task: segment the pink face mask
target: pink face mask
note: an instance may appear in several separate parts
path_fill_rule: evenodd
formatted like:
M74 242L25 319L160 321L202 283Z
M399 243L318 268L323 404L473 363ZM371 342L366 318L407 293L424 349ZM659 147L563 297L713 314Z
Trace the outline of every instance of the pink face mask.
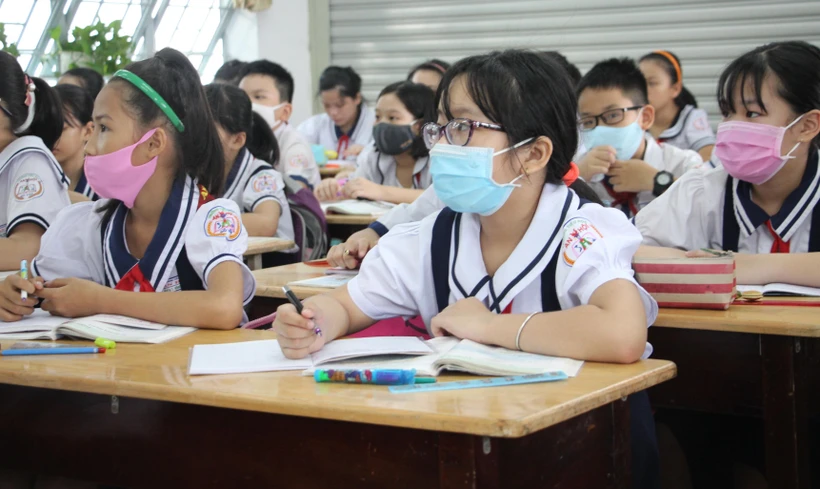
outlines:
M784 157L780 154L782 142L786 131L801 119L802 115L785 127L770 126L766 124L737 121L724 122L719 124L716 137L715 154L720 160L724 168L733 177L757 185L764 183L772 178L785 164L788 160L794 158L791 154L800 145L799 141Z
M95 193L104 198L121 200L128 208L132 208L138 194L155 171L158 160L158 156L140 166L133 166L132 161L132 156L136 147L145 142L155 133L157 129L151 129L137 143L104 155L85 157L84 170L88 182Z

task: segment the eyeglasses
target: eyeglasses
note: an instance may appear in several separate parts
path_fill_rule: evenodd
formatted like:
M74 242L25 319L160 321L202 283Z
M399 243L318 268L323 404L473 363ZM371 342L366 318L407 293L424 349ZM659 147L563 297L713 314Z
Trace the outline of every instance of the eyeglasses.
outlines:
M623 121L625 117L625 112L633 110L638 110L643 108L643 106L634 106L630 107L613 109L605 111L598 115L582 117L578 121L578 125L581 131L590 131L598 126L600 121L609 126L617 124Z
M466 146L470 141L476 128L484 128L503 132L504 130L502 126L495 124L481 122L463 118L451 119L443 126L436 123L428 123L423 126L422 133L424 141L429 150L444 136L449 144L459 146Z

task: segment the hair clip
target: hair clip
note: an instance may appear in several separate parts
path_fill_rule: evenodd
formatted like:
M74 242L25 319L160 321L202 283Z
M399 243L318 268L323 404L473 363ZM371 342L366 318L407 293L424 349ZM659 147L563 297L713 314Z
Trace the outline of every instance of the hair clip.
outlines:
M32 103L32 93L37 89L31 78L26 74L25 75L26 91L26 95L25 106L30 107Z

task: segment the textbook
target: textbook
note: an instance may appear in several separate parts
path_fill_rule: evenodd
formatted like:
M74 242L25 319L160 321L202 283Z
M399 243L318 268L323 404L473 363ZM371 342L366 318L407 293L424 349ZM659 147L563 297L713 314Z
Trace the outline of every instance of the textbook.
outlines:
M754 291L761 292L765 297L780 296L793 296L820 297L820 288L811 287L779 283L771 283L766 285L737 285L737 292L744 293Z
M384 357L377 358L371 357L322 365L322 369L416 369L416 375L434 377L445 370L462 372L470 374L492 376L503 376L533 374L552 372L563 372L569 377L576 376L584 361L565 358L547 356L485 345L466 339L460 340L454 337L437 337L424 342L435 352L431 354L412 358ZM307 369L304 375L312 375L314 369Z
M658 302L659 307L674 308L713 309L726 310L735 298L735 263L732 255L698 258L676 258L634 257L632 263L638 283Z
M55 340L64 337L93 340L102 337L116 342L131 343L149 343L154 344L163 343L183 336L196 330L197 328L169 326L124 316L101 314L81 318L71 319L51 315L39 308L32 315L16 322L0 322L0 340L37 340L46 339Z
M378 217L383 215L396 206L390 203L378 201L356 200L351 199L334 202L321 203L321 207L325 214L331 213L351 215L361 215L365 216Z
M191 350L189 365L189 375L250 373L255 372L304 370L329 363L359 357L379 355L423 355L433 353L432 349L421 340L415 337L369 337L334 341L327 344L319 351L303 359L296 360L286 358L282 352L277 340L266 340L221 344L196 345Z

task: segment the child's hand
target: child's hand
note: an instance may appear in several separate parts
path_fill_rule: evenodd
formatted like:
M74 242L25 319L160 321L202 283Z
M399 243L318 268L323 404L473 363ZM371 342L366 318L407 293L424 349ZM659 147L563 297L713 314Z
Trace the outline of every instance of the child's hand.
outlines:
M335 178L330 178L321 181L319 185L315 188L314 193L319 201L331 201L339 199L340 186Z
M616 160L616 150L611 146L597 146L588 151L578 162L579 173L581 177L588 182L595 176L599 174L605 174L609 171L610 167Z
M343 267L351 269L358 268L368 251L376 246L380 237L374 230L367 228L351 235L346 242L334 246L328 251L327 260L331 267Z
M34 312L34 306L38 301L37 297L43 288L43 279L39 277L24 279L18 274L14 274L7 277L0 285L0 320L8 322L17 321ZM26 291L29 297L25 300L21 299L21 293L22 289Z
M384 187L364 178L359 177L348 181L343 188L343 192L347 198L355 199L362 198L368 199L374 201L384 200Z
M434 337L450 335L463 339L468 339L481 343L488 343L491 324L496 315L489 311L483 303L474 297L462 299L450 305L431 320L431 327Z
M654 179L658 170L644 161L635 159L624 161L616 161L610 168L608 175L610 178L609 182L613 186L613 190L617 192L631 192L652 191L654 188Z
M88 316L101 312L102 295L110 289L104 286L88 280L73 278L63 278L45 282L45 288L38 292L38 295L44 299L41 305L42 309L54 315L71 318Z
M305 306L300 315L292 304L282 304L277 310L277 315L272 327L276 334L280 346L285 357L293 359L301 359L321 349L325 342L324 336L316 332L316 314L309 306Z
M364 147L363 145L352 145L347 148L343 153L344 158L352 157L353 156L357 156L363 151Z

